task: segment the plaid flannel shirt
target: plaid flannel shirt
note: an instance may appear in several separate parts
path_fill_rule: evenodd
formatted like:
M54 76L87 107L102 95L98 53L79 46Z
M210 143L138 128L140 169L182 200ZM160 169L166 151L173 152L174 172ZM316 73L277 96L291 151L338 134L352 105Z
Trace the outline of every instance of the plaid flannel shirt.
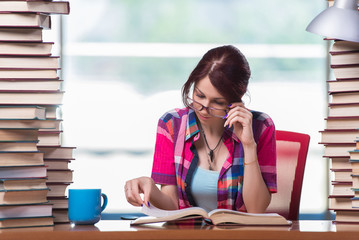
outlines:
M152 173L152 177L157 184L172 185L177 185L180 209L190 207L196 205L191 194L191 182L194 171L197 166L198 160L194 145L194 142L199 139L200 135L195 116L195 112L192 109L185 108L181 109L175 109L164 114L159 120L158 124L153 166ZM242 144L234 133L232 128L225 128L223 135L223 141L230 154L220 171L217 187L217 208L223 208L244 211L246 210L244 204L242 196L242 187L244 168L243 164L244 156ZM257 144L257 150L258 160L263 178L270 192L276 192L276 153L275 130L274 124L269 116L261 112L251 111L253 115L253 131L255 140Z

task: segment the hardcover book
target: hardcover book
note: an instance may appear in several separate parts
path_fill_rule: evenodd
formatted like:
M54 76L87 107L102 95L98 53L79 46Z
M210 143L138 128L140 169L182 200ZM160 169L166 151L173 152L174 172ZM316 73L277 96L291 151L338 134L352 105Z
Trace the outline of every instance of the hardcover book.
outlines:
M49 197L65 197L65 193L67 188L71 183L59 182L60 183L52 182L48 182L47 185L49 189L48 196Z
M0 145L0 153L4 153L23 152L38 152L37 146L38 140L33 140L35 141L2 141Z
M44 165L43 157L43 153L37 151L35 152L0 152L0 167L6 167L25 166L35 166ZM1 174L0 177L1 179Z
M65 1L0 1L0 7L1 11L6 12L20 12L24 13L29 12L37 13L58 14L69 14L70 11L69 2Z
M56 127L56 120L51 119L47 120L27 119L0 119L0 128L7 129L28 129L33 128L40 129L55 129Z
M4 179L29 178L43 178L47 176L47 172L46 168L43 164L42 166L25 166L5 167L0 167L0 178Z
M359 209L350 209L346 210L336 210L336 217L335 222L348 223L355 223L359 224Z
M11 228L30 227L36 227L53 226L54 224L53 217L26 217L22 218L6 218L0 219L0 228L2 229L7 228Z
M64 182L69 183L73 181L73 171L68 169L69 170L61 170L49 169L47 172L48 178L47 183L53 183Z
M359 91L359 79L354 79L356 80L337 80L327 81L329 86L329 92L333 93L338 92L346 92ZM359 55L359 52L358 53ZM359 62L359 59L358 60Z
M46 118L46 108L37 106L0 106L0 119L6 119L10 120L19 119L32 119L45 120Z
M59 67L59 57L57 56L51 56L47 57L41 56L42 57L30 56L32 57L27 56L23 56L19 57L15 56L0 56L0 68L11 69L58 69Z
M353 91L349 91L351 92L340 92L330 93L330 95L332 98L331 104L348 104L359 103L359 96L358 98L359 92Z
M51 27L51 18L50 16L45 14L25 13L1 13L0 11L0 27L26 27L30 28L31 27L35 28L36 27L50 29Z
M4 141L23 141L38 140L38 130L36 129L4 129L0 128L0 143Z
M2 42L0 45L0 55L5 56L50 56L54 42L39 42L41 43L35 42L12 42L8 41L10 42Z
M339 117L343 118L346 117L359 118L359 103L354 103L340 104L336 104L330 103L329 106L329 112L328 117L335 117L339 118ZM345 127L343 126L342 126L343 128Z
M66 159L70 160L74 159L73 156L73 152L75 148L76 147L66 147L62 146L60 147L42 146L43 147L38 147L39 151L43 152L44 154L44 159Z
M61 135L62 131L39 131L39 141L38 146L60 146L61 144Z
M355 146L355 143L349 144L345 144L335 143L333 144L326 144L325 147L324 152L324 156L322 157L327 157L334 158L341 157L339 158L349 157L349 151L353 150Z
M12 218L31 217L51 217L52 215L52 205L48 204L28 204L26 205L4 205L0 206L0 219L7 218Z
M12 42L42 42L43 39L42 30L41 28L8 28L0 27L0 43L1 41Z
M47 188L46 182L46 178L20 178L18 179L0 179L0 190L17 190L36 189L43 189Z
M17 104L19 105L23 104L38 105L57 105L62 103L63 93L65 92L55 91L51 92L47 91L20 91L16 92L4 91L0 91L0 104Z
M43 79L37 80L31 80L15 79L11 80L7 79L4 80L0 79L0 91L37 91L41 92L42 91L60 91L61 89L62 80L56 80L58 79L52 80Z
M326 124L326 128L329 129L354 129L358 128L359 124L359 116L350 116L344 117L346 116L341 116L339 117L331 117L325 118ZM358 106L358 111L359 109L359 104Z
M352 199L351 201L352 196L344 197L337 197L330 195L329 198L329 209L332 210L340 210L351 209L352 207Z
M0 190L0 205L7 205L26 204L45 203L47 202L47 198L48 188L44 188L46 189L40 189L18 190Z
M354 51L352 52L345 53L339 54L331 53L331 64L334 65L346 65L355 64L359 64L359 52L354 52Z
M141 211L148 216L139 218L131 222L131 225L143 224L160 222L177 221L190 219L201 218L205 219L208 223L216 225L226 224L231 225L233 224L238 225L290 225L291 221L286 220L283 216L275 213L268 213L258 214L248 213L225 209L216 209L208 213L204 209L197 207L186 208L186 209L168 211L156 208L155 206L148 207L144 205Z
M65 170L69 169L69 166L68 166L71 160L65 159L44 159L44 162L48 169L52 169Z
M29 79L27 80L34 79L59 79L57 75L57 68L51 69L25 69L27 68L21 69L1 68L0 69L0 79Z
M325 144L328 143L353 143L355 140L358 135L359 137L359 129L327 129L323 131L319 131L321 132L321 142Z
M359 43L355 42L347 41L335 41L333 45L331 50L330 51L331 54L340 54L353 52L358 51L359 53ZM335 0L331 0L332 2Z
M340 66L342 65L337 66L333 66L333 65L331 66L335 77L339 80L340 79L357 79L359 75L359 66L357 65L346 65Z
M50 202L49 203L53 205L53 208L62 209L67 209L68 207L68 198L66 197L49 197L46 199Z
M345 157L347 158L333 158L329 159L331 160L331 168L336 169L351 169L351 165L349 161L349 157Z

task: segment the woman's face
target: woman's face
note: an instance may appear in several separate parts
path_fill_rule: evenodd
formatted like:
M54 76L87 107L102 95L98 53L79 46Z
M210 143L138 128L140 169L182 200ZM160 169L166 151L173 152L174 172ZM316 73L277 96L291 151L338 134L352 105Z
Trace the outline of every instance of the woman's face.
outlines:
M209 107L216 109L219 109L220 114L216 114L216 110L212 111L212 115L208 113L208 109L204 108L201 110L196 112L198 118L201 122L224 121L221 118L213 116L213 112L216 115L223 115L228 108L228 103L226 99L222 96L212 84L208 76L198 81L194 87L193 94L193 100L201 104L205 107Z

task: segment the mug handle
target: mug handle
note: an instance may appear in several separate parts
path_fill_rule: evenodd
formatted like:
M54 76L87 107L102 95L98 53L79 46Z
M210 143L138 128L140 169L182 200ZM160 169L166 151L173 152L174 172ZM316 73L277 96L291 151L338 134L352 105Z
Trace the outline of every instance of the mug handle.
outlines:
M103 203L101 207L101 212L106 208L108 201L107 195L103 193L101 193L101 197L103 198Z

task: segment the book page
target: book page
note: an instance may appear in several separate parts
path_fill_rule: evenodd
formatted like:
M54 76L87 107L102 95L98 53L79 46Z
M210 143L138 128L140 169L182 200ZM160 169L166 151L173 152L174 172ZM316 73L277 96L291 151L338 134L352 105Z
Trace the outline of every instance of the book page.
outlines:
M185 209L175 210L163 210L156 207L152 205L149 207L145 205L143 205L141 212L147 215L155 217L164 217L176 215L186 212L187 212L190 210L196 210L197 213L199 211L205 213L206 216L207 214L207 212L203 209L199 207L194 207Z
M216 213L227 213L240 215L253 216L278 216L278 214L276 213L251 213L236 211L228 209L215 209L210 212L209 211L209 216Z

